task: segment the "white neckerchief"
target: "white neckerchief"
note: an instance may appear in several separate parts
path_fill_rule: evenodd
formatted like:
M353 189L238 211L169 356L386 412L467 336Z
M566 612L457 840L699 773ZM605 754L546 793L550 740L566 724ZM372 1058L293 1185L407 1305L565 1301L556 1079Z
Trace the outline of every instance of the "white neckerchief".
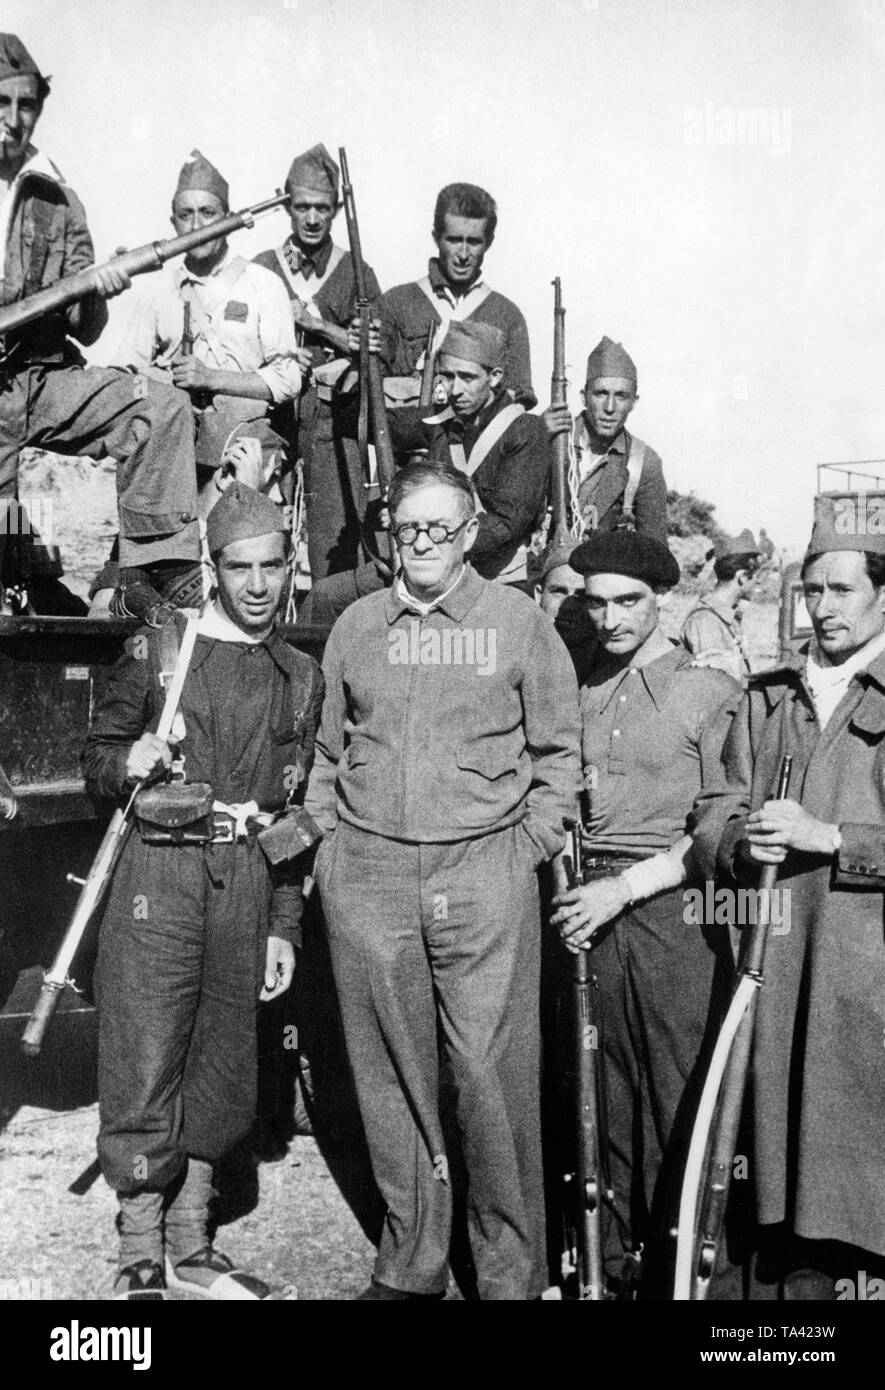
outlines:
M885 630L867 643L843 663L837 666L819 664L817 643L813 642L809 650L806 666L806 679L820 726L824 729L846 691L851 680L856 673L864 669L885 650Z
M198 634L218 641L242 643L250 645L258 645L266 639L251 636L238 627L225 613L216 600L212 605L208 606L199 620L197 630Z
M57 183L62 182L62 175L53 163L33 146L29 144L26 154L26 160L8 188L0 203L0 279L4 278L7 245L10 226L21 183L29 174L39 174Z
M443 602L446 597L451 594L460 582L466 570L465 564L455 580L444 593L428 603L423 602L411 594L406 587L402 575L397 582L397 596L406 607L418 613L420 617L425 617Z

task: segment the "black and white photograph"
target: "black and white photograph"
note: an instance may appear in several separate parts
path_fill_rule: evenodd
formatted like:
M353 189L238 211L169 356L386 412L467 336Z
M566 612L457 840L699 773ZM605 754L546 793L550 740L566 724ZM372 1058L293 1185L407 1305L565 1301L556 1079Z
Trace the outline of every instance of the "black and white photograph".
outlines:
M623 1338L685 1327L684 1364L841 1364L841 1310L784 1305L885 1301L885 3L880 0L24 0L5 0L0 44L0 1302L9 1314L41 1311L41 1364L110 1360L160 1370L165 1302L588 1301L636 1306L597 1315Z

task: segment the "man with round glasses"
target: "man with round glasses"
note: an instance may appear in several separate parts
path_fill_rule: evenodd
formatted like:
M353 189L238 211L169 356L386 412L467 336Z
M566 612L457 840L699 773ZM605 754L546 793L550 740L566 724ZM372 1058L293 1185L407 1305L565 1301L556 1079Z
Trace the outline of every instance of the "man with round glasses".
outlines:
M310 809L328 833L316 863L351 1066L376 1179L389 1208L367 1301L442 1297L446 1287L452 1215L450 1164L440 1116L441 1065L453 1099L466 1169L467 1223L479 1297L494 1300L535 1298L546 1285L539 1103L539 906L535 868L563 847L564 823L574 818L579 780L577 687L569 656L550 622L525 595L481 578L468 562L481 524L469 479L450 463L426 461L401 468L390 490L390 515L403 570L391 589L360 598L336 622L325 651L326 704L309 795Z

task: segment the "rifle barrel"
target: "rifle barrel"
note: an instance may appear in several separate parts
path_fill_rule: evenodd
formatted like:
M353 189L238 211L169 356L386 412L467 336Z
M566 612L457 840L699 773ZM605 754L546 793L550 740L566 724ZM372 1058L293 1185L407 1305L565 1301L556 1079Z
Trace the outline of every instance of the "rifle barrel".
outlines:
M365 385L368 395L369 418L375 447L379 482L382 492L386 493L394 477L396 465L389 432L384 397L382 365L379 358L367 350L369 323L369 306L366 277L354 197L345 148L339 146L339 159L342 183L342 198L347 226L361 328L362 343L361 364L365 363ZM390 561L395 562L395 547L393 536L388 534Z
M560 433L553 438L553 456L550 477L550 501L553 523L551 545L569 539L567 495L568 451L569 447L567 435ZM551 380L551 404L555 406L567 404L567 379L565 371L565 345L564 330L565 310L562 305L560 277L556 277L552 282L554 290L554 333L553 370Z
M288 194L278 192L274 197L177 237L151 242L112 258L101 266L93 266L75 275L67 277L27 298L0 308L0 337L38 319L67 307L98 291L100 281L99 272L107 266L118 268L131 277L159 269L165 262L217 238L226 237L236 230L253 225L255 218L276 207L288 202Z

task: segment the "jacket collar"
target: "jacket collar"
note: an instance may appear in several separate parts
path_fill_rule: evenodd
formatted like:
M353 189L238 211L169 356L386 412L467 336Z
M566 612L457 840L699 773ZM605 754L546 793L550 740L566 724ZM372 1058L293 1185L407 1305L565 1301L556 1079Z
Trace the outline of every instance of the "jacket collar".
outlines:
M622 428L601 457L611 457L619 459L626 459L629 451L631 437L626 428ZM589 433L584 412L581 412L575 420L573 435L573 443L578 451L589 451L590 447Z
M49 158L32 145L28 147L26 160L13 182L13 187L26 178L42 178L57 184L65 182L61 172Z
M317 278L321 278L325 273L333 248L333 243L331 235L327 237L326 241L310 255L296 246L292 235L287 239L283 249L293 271L307 267Z
M429 425L440 425L444 427L451 422L456 432L463 429L465 434L474 432L478 435L503 407L511 403L506 391L500 388L486 404L473 416L462 423L455 416L450 406L433 415L424 417L423 423Z
M440 603L435 611L441 612L454 621L460 623L480 598L488 583L479 576L468 562L460 581ZM386 600L386 615L388 624L392 625L404 614L410 617L416 617L415 611L407 606L398 595L395 586L387 591Z
M637 670L650 697L658 712L664 708L677 672L692 666L692 656L682 646L674 644L671 650L638 668L633 668L629 665L613 668L601 663L584 685L592 690L594 683L592 678L598 672L601 685L613 680L610 690L606 691L598 712L603 712L612 701L626 675L633 669Z
M288 677L291 673L290 648L280 636L278 631L275 627L270 634L260 643L248 642L244 634L242 645L250 647L264 647L280 671ZM191 669L198 669L206 660L219 639L198 634L198 639L191 662Z
M864 692L858 705L850 717L852 725L870 734L882 734L885 730L885 652L883 652L866 668L856 673L854 679L858 681Z
M428 263L428 277L433 293L439 297L446 297L459 298L441 272L438 258L431 258ZM465 289L461 297L483 284L482 272L480 276Z

